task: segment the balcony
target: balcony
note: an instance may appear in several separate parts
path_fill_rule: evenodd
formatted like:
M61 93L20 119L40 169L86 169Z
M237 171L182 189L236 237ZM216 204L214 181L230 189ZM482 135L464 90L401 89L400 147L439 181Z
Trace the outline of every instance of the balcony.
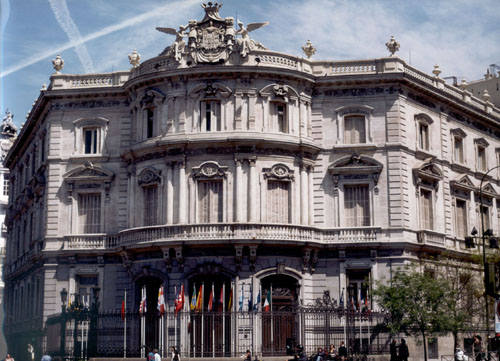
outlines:
M311 242L327 244L344 243L370 243L377 242L381 231L381 227L371 227L324 229L299 225L238 223L226 224L204 224L166 225L151 227L129 229L112 236L103 234L81 235L69 235L64 237L64 250L107 249L157 242L191 242L213 243L230 241L266 241L272 243Z

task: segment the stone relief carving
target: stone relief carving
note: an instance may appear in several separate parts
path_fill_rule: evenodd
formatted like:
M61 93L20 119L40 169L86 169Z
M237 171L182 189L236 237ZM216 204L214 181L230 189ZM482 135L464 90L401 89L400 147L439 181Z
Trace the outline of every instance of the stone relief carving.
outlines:
M140 174L138 179L138 183L140 186L144 186L152 184L156 184L161 182L160 171L157 171L153 169L144 169Z
M173 28L156 27L157 30L168 34L177 36L174 42L168 49L174 55L174 59L179 63L185 51L185 44L184 37L186 37L185 31L187 30L189 25L184 26L180 26L178 31Z
M267 178L282 180L293 180L294 178L293 171L289 169L286 165L282 164L277 164L270 168L265 168L263 169L264 173L264 177Z
M201 179L205 178L207 179L222 178L226 177L226 174L228 167L224 166L220 166L217 162L213 162L209 161L202 164L198 167L193 167L192 174L193 178L197 179Z

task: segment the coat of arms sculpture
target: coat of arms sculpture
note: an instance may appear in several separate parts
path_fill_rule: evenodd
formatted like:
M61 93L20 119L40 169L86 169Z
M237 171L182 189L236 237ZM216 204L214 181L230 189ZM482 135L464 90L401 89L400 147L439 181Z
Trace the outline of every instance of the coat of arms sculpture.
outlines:
M263 45L249 37L249 32L265 26L269 24L268 22L260 23L250 23L245 27L240 21L238 24L240 28L237 31L234 27L234 19L231 17L221 18L219 14L219 10L222 4L209 2L206 4L201 4L205 11L205 15L202 21L191 20L187 25L178 27L179 29L159 27L155 28L159 31L176 36L174 43L163 51L159 56L172 56L179 63L186 59L186 64L209 63L224 63L234 51L238 51L241 57L245 58L247 54L256 49L267 50ZM187 37L187 43L183 40ZM241 38L236 37L241 34Z

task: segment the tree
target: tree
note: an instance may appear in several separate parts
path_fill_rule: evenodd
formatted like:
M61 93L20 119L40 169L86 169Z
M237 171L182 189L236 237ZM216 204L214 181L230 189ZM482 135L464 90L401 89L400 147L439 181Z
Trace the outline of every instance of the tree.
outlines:
M391 316L388 326L392 334L402 332L408 335L421 336L424 344L424 359L427 361L427 337L437 333L446 333L450 331L450 326L447 303L445 299L450 294L450 285L446 279L436 279L425 273L420 272L415 268L410 267L397 271L389 283L377 282L374 295L380 306L389 312Z

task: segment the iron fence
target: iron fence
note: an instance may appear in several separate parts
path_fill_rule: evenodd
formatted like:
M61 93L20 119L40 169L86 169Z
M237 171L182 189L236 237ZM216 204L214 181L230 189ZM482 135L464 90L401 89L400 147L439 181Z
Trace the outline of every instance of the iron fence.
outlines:
M293 353L296 344L303 344L306 353L311 354L319 347L323 348L333 344L337 347L344 341L350 353L370 355L388 353L389 349L390 335L385 325L387 315L382 313L368 312L363 313L341 309L318 309L300 308L294 311L280 312L195 312L166 313L162 316L155 312L143 314L128 312L123 319L121 314L117 311L86 315L77 319L59 316L53 318L47 323L45 331L45 350L53 355L63 356L70 359L84 359L98 355L102 357L142 357L151 349L157 348L162 355L167 355L169 346L176 346L183 357L236 357L242 355L248 349L254 354L265 356L283 356Z

